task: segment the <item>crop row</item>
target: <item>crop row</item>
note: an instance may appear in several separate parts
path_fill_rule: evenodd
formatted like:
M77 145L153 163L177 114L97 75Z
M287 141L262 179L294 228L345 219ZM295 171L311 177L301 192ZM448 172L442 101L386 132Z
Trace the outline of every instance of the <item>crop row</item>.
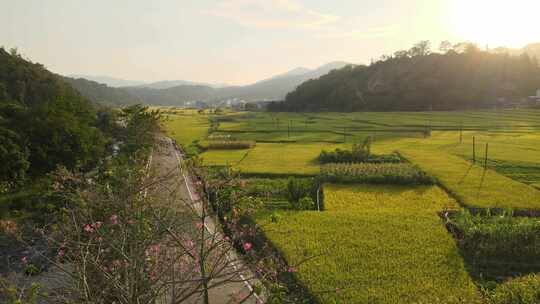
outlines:
M434 183L434 179L420 170L415 166L405 163L383 163L379 164L365 163L359 163L355 164L329 164L321 166L321 176L323 180L336 183L363 183L386 184L424 184L428 185Z
M224 140L221 140L217 141L210 141L208 144L208 149L215 150L227 150L248 149L253 148L255 145L255 141L242 141Z

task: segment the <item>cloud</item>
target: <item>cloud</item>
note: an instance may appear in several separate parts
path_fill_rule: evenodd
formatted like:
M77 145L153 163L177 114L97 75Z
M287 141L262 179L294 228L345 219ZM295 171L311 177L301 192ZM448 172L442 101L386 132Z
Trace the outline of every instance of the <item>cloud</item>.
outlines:
M226 0L220 2L213 8L203 13L232 21L243 26L265 29L289 29L312 30L318 30L338 21L340 18L334 15L326 14L309 9L298 3L292 0Z
M223 0L216 5L212 9L204 11L205 14L224 19L229 20L245 27L261 29L301 30L311 32L311 37L318 39L371 39L375 38L393 36L399 34L399 27L394 24L367 28L362 18L346 18L313 10L293 0Z
M316 38L325 39L345 39L349 38L360 39L369 39L383 37L393 36L399 34L399 27L395 23L390 25L380 26L376 27L372 27L365 29L359 29L349 30L352 28L358 28L362 26L347 26L348 30L343 30L339 28L330 28L325 31L316 34Z

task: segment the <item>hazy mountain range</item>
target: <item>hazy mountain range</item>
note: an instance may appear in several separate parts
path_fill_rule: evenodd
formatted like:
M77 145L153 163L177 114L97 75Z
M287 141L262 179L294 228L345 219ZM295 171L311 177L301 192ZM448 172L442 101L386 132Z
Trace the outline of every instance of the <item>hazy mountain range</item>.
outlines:
M205 84L181 80L163 81L151 83L145 83L102 76L98 77L74 75L78 77L67 76L66 80L86 97L94 101L116 105L130 103L140 103L162 105L181 105L187 101L199 100L211 103L234 98L242 99L246 101L281 100L298 86L307 80L317 78L328 73L332 70L341 68L349 64L345 62L331 62L315 69L299 67L285 73L245 86L229 86L217 84Z

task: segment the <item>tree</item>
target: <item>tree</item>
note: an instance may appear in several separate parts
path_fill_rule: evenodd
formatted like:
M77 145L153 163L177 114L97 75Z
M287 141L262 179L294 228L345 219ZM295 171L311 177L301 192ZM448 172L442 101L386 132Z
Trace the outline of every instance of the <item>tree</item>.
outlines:
M20 137L16 132L0 126L0 142L2 143L0 146L0 184L5 183L16 183L21 181L25 178L26 172L29 168L29 164L28 160L29 152L27 148L22 141Z
M398 59L406 58L409 57L409 52L405 50L399 50L394 53L394 57Z
M441 42L439 49L441 52L441 53L445 54L449 52L449 51L453 51L453 45L447 40Z
M430 45L430 41L426 41L428 40L424 41L421 41L413 46L409 51L409 55L412 57L421 56L426 56L430 54L431 52Z
M34 176L40 176L53 170L60 165L70 168L80 167L87 168L94 165L104 150L106 139L97 127L96 107L85 99L81 97L79 93L63 81L61 77L48 71L41 65L26 60L19 55L16 50L7 51L0 47L0 124L10 130L11 151L16 151L14 143L19 143L21 153L14 153L22 155L28 154L27 159L29 163L28 174Z

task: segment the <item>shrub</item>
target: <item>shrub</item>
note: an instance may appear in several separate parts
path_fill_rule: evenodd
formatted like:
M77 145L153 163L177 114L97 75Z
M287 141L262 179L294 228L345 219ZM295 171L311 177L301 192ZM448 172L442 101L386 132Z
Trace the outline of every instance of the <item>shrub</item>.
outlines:
M473 259L479 263L488 260L508 260L508 262L515 262L519 261L529 263L540 260L540 223L536 218L514 217L510 212L499 216L490 216L472 215L467 211L462 211L452 216L450 224L457 230L456 234L459 240L459 245L465 252L468 257ZM537 267L540 268L540 262Z
M313 179L300 179L291 177L288 181L287 188L287 195L289 202L294 203L292 204L299 202L302 198L309 197L315 202L317 194L318 188L318 183Z
M499 286L493 290L487 292L488 303L493 304L533 304L540 303L540 275L530 275L520 278L511 280Z
M318 208L316 208L316 204L314 201L311 197L306 196L306 197L301 198L297 203L293 204L293 207L295 207L295 209L302 210L314 210Z
M323 150L319 156L319 162L324 164L325 163L331 163L354 162L364 162L370 157L371 153L371 138L367 137L362 144L353 144L351 150L344 150L337 148L336 150L329 152Z
M232 141L224 140L222 141L211 141L208 145L208 149L221 150L226 150L245 149L249 149L254 147L256 142L252 141Z
M328 164L321 167L321 179L328 182L343 183L362 183L385 184L433 184L435 179L421 171L415 166L406 163L394 164L380 164L360 163L358 164Z
M268 199L287 199L288 195L288 179L282 179L255 178L253 179L249 179L245 181L245 187L242 187L247 195L261 197Z

